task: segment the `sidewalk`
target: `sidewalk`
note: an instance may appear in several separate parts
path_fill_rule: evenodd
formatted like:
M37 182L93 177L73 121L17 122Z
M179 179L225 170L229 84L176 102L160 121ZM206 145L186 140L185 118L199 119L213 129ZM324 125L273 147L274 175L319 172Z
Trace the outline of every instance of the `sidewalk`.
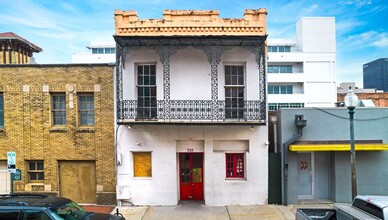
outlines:
M152 219L161 220L179 220L184 219L191 220L200 220L204 219L213 220L238 220L242 219L247 220L251 219L270 220L294 220L297 208L331 208L333 204L304 204L300 205L298 204L285 206L279 205L261 205L239 206L209 206L196 202L187 202L173 206L135 206L127 207L129 206L116 207L111 213L115 213L117 207L127 220L154 220Z

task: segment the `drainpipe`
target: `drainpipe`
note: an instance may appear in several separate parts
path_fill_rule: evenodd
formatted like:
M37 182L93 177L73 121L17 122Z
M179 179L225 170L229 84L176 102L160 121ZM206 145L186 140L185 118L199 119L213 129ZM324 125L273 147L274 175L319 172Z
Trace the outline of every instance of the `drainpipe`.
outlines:
M288 146L297 140L301 137L302 137L302 131L305 126L306 126L307 122L308 121L303 119L303 115L295 115L295 124L297 128L297 134L283 144L283 152L281 153L282 165L282 202L283 206L288 204L287 199L287 194L288 174L288 150L289 152Z

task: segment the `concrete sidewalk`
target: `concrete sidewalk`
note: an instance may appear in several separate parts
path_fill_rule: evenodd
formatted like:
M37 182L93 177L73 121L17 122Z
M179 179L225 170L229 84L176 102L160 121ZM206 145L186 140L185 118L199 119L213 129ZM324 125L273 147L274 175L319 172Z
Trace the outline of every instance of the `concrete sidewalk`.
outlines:
M169 219L178 220L184 219L191 220L200 220L204 219L213 220L230 220L228 219L237 220L243 219L249 220L249 219L272 220L294 220L297 208L331 208L333 204L313 204L291 205L286 206L278 205L261 205L239 206L208 206L198 202L186 202L173 206L135 206L127 207L129 206L117 207L120 213L128 220L171 220ZM112 212L113 213L117 212L115 208Z

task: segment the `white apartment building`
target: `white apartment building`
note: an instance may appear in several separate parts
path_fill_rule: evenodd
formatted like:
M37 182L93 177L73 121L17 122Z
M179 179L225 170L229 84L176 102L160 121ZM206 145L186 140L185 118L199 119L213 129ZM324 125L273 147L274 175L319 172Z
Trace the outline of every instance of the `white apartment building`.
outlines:
M121 204L130 203L134 205L175 205L182 200L199 200L208 205L235 205L266 204L268 197L268 129L266 119L266 76L265 71L266 9L245 10L243 18L233 19L220 19L218 10L164 10L162 19L138 19L136 11L115 11L115 38L117 46L116 80L117 124L117 198Z
M112 37L112 40L100 41L91 41L89 46L87 46L88 52L77 52L72 55L72 63L114 63L116 58L116 48L114 39Z
M336 44L335 21L334 17L301 17L296 25L296 39L272 39L270 33L267 41L268 47L267 73L268 91L268 110L270 111L282 108L317 107L334 107L337 100L336 75L335 64L336 66Z

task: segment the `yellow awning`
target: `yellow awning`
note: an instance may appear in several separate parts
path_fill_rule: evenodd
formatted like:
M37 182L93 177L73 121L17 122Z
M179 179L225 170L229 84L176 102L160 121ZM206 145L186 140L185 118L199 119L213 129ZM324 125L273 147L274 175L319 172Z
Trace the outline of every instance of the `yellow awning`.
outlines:
M350 144L304 144L302 145L289 145L289 150L294 152L299 151L350 151ZM388 150L388 144L376 143L367 143L363 144L355 144L355 150L358 151L377 151Z

